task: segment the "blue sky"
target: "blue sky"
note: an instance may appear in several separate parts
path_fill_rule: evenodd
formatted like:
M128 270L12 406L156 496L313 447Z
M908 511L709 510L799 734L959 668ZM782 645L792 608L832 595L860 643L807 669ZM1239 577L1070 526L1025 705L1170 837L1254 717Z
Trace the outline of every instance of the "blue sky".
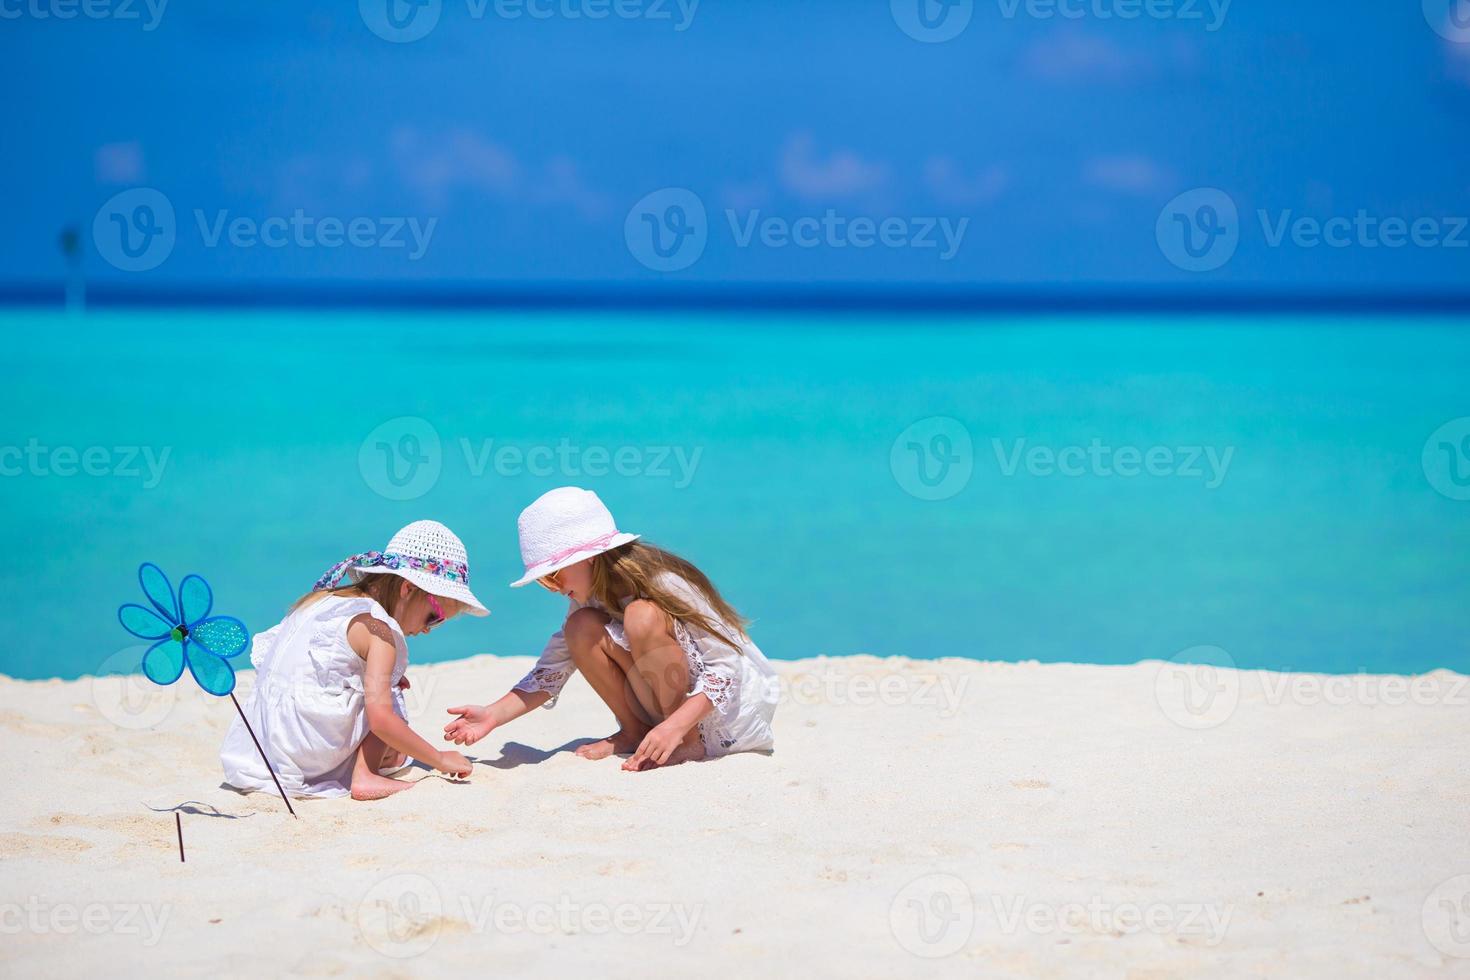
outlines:
M426 0L438 19L421 39L395 42L376 35L387 1L253 4L250 9L103 0L75 16L81 0L0 0L0 58L7 80L0 171L8 220L0 244L0 282L56 281L63 272L56 235L67 222L83 229L89 278L147 286L331 280L442 285L848 283L999 286L1091 283L1127 287L1458 289L1470 279L1470 30L1456 31L1448 0L1285 4L1214 0L968 0L949 13L969 16L955 37L927 44L904 32L917 2L939 18L938 0L684 0L524 0L451 0ZM173 240L152 268L121 269L95 237L134 217L133 187L155 190L173 211ZM702 232L670 268L651 267L636 235L694 226ZM1195 268L1171 235L1234 228ZM669 198L654 197L646 218L630 213L647 195L670 187L691 193L705 215L669 212ZM1332 245L1311 229L1336 220Z

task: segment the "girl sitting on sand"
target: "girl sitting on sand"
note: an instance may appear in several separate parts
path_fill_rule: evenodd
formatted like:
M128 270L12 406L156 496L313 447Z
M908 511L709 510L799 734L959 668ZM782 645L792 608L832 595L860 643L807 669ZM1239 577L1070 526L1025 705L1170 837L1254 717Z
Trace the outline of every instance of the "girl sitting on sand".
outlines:
M451 776L468 776L472 766L460 752L437 750L408 727L402 691L408 687L406 635L424 634L463 611L482 617L489 613L468 588L467 556L461 540L440 522L418 521L396 533L383 553L372 551L347 558L330 569L275 628L254 637L251 659L256 671L256 684L245 710L287 793L307 797L351 796L357 800L379 799L414 785L387 777L416 758ZM236 718L220 753L228 784L243 791L272 790L272 781L243 724Z
M561 630L552 636L536 665L511 691L491 705L450 708L456 719L445 726L446 738L458 744L471 745L494 729L543 704L551 708L571 674L579 669L613 714L620 728L615 734L577 749L578 756L597 760L615 753L633 753L622 768L632 771L773 746L771 723L776 701L776 679L770 663L744 633L745 621L720 595L708 578L689 562L617 530L611 515L594 492L567 486L546 493L522 512L518 524L525 574L513 587L535 582L570 599L569 613Z

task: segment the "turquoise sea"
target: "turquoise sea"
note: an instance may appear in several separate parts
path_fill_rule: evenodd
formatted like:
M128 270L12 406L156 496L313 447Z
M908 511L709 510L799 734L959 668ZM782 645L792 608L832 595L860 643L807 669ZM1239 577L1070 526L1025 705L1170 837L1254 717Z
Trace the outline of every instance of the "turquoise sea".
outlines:
M1470 334L1465 320L1399 317L1200 316L930 317L836 315L131 311L87 316L15 309L0 315L0 537L9 545L0 580L9 613L0 672L29 679L95 673L133 643L114 618L118 604L140 600L136 565L154 560L176 578L199 571L214 584L217 608L263 630L336 559L384 544L398 526L425 516L445 521L468 542L475 590L494 612L412 641L414 661L536 652L563 615L561 599L505 585L519 574L515 515L542 491L566 483L595 488L624 526L695 560L754 622L755 640L774 658L853 654L1122 663L1219 646L1241 666L1343 672L1470 671L1470 499Z

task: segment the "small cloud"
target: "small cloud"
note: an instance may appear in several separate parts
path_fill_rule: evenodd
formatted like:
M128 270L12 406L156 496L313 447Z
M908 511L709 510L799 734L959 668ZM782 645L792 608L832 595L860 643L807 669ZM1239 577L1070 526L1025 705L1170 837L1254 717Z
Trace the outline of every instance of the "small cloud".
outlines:
M771 198L770 188L765 182L752 181L743 183L727 182L721 185L718 192L721 203L727 208L738 211L745 211L763 207L769 203Z
M1009 174L1005 167L994 163L972 175L964 173L959 163L951 156L930 157L924 168L924 180L934 197L942 203L963 206L970 206L990 203L999 197L1009 182Z
M145 180L145 170L143 152L140 144L135 141L106 144L97 148L94 155L94 171L98 183L123 184L135 184Z
M595 220L606 215L610 209L610 203L606 195L588 186L580 175L576 162L567 156L557 156L548 161L542 177L531 179L529 190L533 200L570 206L587 218Z
M780 182L787 191L804 198L854 197L877 189L886 182L888 174L885 166L865 161L852 150L838 150L822 160L817 154L813 137L808 133L798 133L789 138L782 151L780 166Z
M1090 185L1122 194L1145 195L1155 194L1170 182L1169 174L1150 158L1139 155L1096 156L1084 165L1083 180Z
M441 140L425 141L414 129L398 128L391 136L391 151L406 183L418 191L432 207L444 207L453 192L462 188L475 189L500 198L514 194L518 186L519 165L510 151L468 130L458 130Z
M469 130L456 130L444 138L425 139L413 129L400 128L391 135L391 151L405 182L422 196L429 207L439 209L446 207L452 194L466 189L496 200L570 206L590 220L605 216L611 208L609 197L586 183L574 158L556 154L537 170L527 166L508 149Z

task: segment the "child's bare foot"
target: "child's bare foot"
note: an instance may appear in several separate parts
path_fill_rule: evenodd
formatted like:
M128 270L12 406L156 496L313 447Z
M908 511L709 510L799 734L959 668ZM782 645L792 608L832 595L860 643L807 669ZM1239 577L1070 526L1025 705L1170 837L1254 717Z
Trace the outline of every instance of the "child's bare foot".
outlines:
M360 801L378 800L412 788L413 783L390 778L371 773L354 772L351 784L351 798Z
M574 753L579 757L590 760L600 760L615 754L623 754L635 752L642 739L641 735L630 734L621 730L606 738L578 747Z

